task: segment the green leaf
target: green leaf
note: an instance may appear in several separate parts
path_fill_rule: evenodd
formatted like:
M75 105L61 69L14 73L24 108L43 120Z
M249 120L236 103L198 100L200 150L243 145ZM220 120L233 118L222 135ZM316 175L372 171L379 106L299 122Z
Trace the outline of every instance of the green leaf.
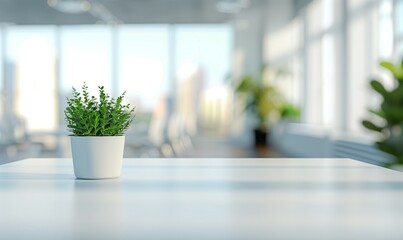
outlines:
M385 97L386 95L387 97L388 92L385 88L382 83L376 80L372 80L370 83L370 85L372 88L373 89L381 95Z
M382 109L385 114L386 118L387 121L392 124L397 124L403 121L403 114L402 107L395 105L389 104L388 102L384 102L381 106Z
M377 110L369 109L368 111L384 119L386 118L386 117L385 113L381 110Z
M237 92L248 93L249 93L255 90L256 87L254 81L253 77L248 75L241 79L241 80L238 85L236 89Z
M380 150L387 153L392 155L397 156L398 153L397 153L395 148L389 144L383 141L380 141L376 142L376 144Z
M116 101L107 94L106 94L103 86L98 87L99 91L99 99L93 96L89 97L88 86L84 83L82 89L82 93L79 92L73 87L73 98L67 98L67 106L64 112L65 113L65 117L69 131L75 135L84 136L107 136L123 135L126 130L128 129L134 118L133 114L135 107L131 108L130 104L122 105L123 100L125 93L118 97Z
M392 90L385 96L384 97L384 101L387 102L389 103L387 104L391 104L400 106L403 101L403 86L402 84L398 84L396 88ZM403 80L402 82L399 83L403 83Z
M403 66L401 65L394 65L393 63L385 61L382 61L379 65L388 70L392 73L395 78L401 81L403 81Z
M363 126L370 130L372 130L377 132L381 132L383 129L383 128L378 126L371 122L367 120L363 120L365 121L362 121Z

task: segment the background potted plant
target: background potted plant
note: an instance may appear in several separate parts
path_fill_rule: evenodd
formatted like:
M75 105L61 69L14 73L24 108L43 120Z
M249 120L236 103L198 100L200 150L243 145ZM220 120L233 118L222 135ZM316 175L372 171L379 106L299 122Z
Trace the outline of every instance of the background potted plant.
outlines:
M120 176L123 157L124 145L125 138L124 134L133 120L133 116L134 108L131 108L129 104L123 104L125 93L115 99L106 94L103 86L98 87L99 91L99 97L90 96L88 90L88 86L84 83L81 94L73 87L73 98L67 98L67 106L65 110L65 116L68 124L67 126L71 134L71 145L75 177L83 179L98 179L115 178Z
M280 110L282 106L283 98L279 91L275 87L275 86L264 82L263 78L265 67L263 67L260 75L256 77L251 75L244 76L238 83L235 90L238 94L246 95L246 99L245 110L249 111L254 117L256 121L256 125L254 131L254 136L255 146L264 146L268 145L267 139L268 139L267 135L269 130L270 119L274 119L279 117ZM281 71L277 71L276 77L283 73Z
M300 108L296 106L289 102L284 102L281 107L280 110L280 114L281 118L283 121L287 121L296 122L300 120L301 112Z
M403 61L396 65L390 62L385 61L380 63L381 66L391 72L395 80L395 84L393 88L388 91L381 82L377 80L372 80L370 83L371 88L381 95L382 101L379 109L370 109L369 111L374 117L374 121L366 120L362 122L363 126L370 130L374 131L378 136L378 140L376 143L377 147L382 151L394 156L392 162L386 164L384 166L403 165L403 89Z

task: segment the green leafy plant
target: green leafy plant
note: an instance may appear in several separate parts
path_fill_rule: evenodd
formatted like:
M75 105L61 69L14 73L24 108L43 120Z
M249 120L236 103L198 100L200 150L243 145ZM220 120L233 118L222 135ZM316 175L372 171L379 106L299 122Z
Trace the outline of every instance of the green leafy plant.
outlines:
M300 119L301 112L300 108L288 102L285 102L281 107L280 112L281 118L284 119L292 120L297 121Z
M124 135L125 132L129 127L134 118L133 114L134 112L134 108L130 108L130 104L125 105L122 103L125 96L125 93L115 99L106 94L103 86L99 86L99 97L90 96L88 90L88 86L84 83L82 87L82 94L73 87L72 94L73 92L73 98L67 98L67 106L64 112L68 124L67 126L72 135L79 136L117 136Z
M382 98L382 102L379 109L369 109L370 113L380 120L379 123L368 120L362 121L363 126L370 130L375 132L378 134L379 138L376 144L380 150L392 155L395 159L388 165L403 164L403 89L403 61L399 64L394 64L390 62L381 62L380 65L391 72L396 82L395 87L389 90L385 88L381 82L377 80L372 80L370 83L371 88L379 94Z
M282 96L278 90L274 86L267 84L263 84L263 75L264 67L259 77L255 77L251 75L247 75L242 78L239 82L235 89L237 93L245 94L247 98L247 102L245 108L247 110L254 114L258 122L258 129L265 131L269 118L274 115L278 115L283 101ZM282 74L279 71L278 74Z

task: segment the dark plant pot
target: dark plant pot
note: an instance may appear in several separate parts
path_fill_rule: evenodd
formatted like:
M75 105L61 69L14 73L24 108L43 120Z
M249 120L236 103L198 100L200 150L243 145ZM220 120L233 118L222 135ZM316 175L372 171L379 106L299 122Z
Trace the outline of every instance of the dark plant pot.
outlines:
M259 146L268 146L268 132L260 129L255 129L254 132L254 142L256 147Z

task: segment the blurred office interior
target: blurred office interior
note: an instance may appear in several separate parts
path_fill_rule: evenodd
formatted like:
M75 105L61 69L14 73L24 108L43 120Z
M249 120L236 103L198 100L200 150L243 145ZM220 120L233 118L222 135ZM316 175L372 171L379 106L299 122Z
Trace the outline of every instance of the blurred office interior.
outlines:
M399 61L403 56L403 0L136 0L0 0L0 163L31 157L71 157L70 144L63 112L72 87L80 88L85 81L95 95L98 86L103 85L114 97L126 91L128 103L136 107L136 118L126 137L125 157L348 157L376 164L387 161L389 156L377 150L373 143L377 137L362 127L361 120L369 117L368 108L379 106L380 98L369 87L370 78L378 78L387 86L393 87L393 77L378 66L380 60ZM267 81L278 90L285 101L300 110L299 118L288 119L273 115L266 123L270 133L268 147L253 147L253 129L257 121L248 111L244 111L245 98L235 91L238 81L248 75L256 76L259 81ZM275 78L271 76L280 70L287 72Z

